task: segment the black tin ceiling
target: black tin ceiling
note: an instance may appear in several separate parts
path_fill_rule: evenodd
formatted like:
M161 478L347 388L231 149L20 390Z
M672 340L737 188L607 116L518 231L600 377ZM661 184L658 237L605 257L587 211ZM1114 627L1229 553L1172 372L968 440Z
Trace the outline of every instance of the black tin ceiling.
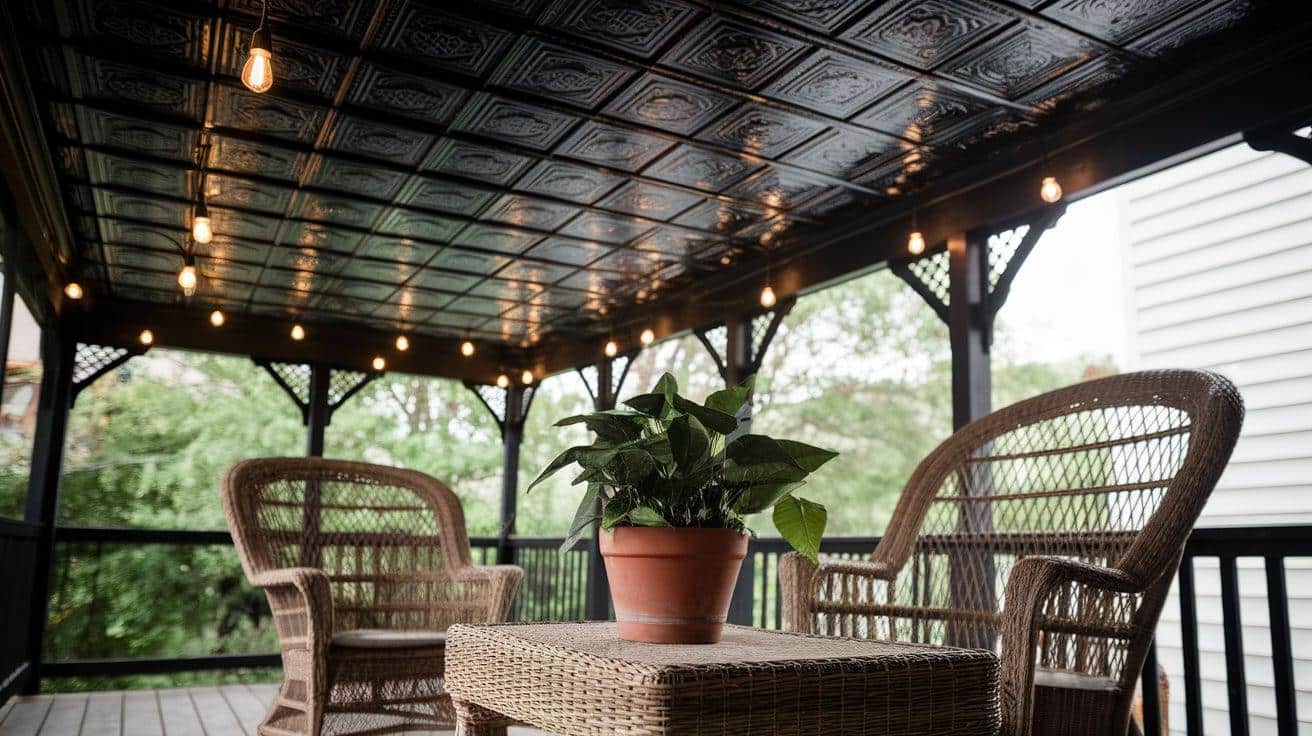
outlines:
M532 344L547 334L603 334L615 308L697 286L698 279L817 223L876 207L915 191L998 137L1029 134L1068 99L1096 105L1099 90L1182 45L1238 23L1251 8L1245 0L894 0L755 0L733 4L677 0L552 2L513 0L435 4L387 0L270 0L276 84L268 95L252 95L236 79L261 8L258 0L166 3L32 0L26 10L29 65L45 112L85 280L96 295L117 300L183 304L175 279L197 185L196 147L209 142L206 190L217 236L196 250L203 283L189 306L443 335L471 335L512 345Z

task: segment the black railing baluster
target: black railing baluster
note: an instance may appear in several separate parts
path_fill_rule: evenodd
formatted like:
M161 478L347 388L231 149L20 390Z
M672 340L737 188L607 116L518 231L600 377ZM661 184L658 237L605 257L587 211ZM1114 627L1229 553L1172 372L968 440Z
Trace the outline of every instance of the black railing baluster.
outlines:
M1279 555L1269 555L1265 559L1269 621L1271 636L1274 683L1278 732L1281 736L1294 736L1298 731L1294 671L1284 557Z
M1184 671L1186 729L1188 736L1203 736L1203 717L1201 689L1200 660L1198 645L1197 603L1194 581L1194 557L1186 556L1182 560L1178 580L1178 591L1181 609L1182 655Z
M1141 680L1142 712L1143 720L1143 736L1161 736L1161 710L1163 706L1160 699L1160 688L1158 673L1157 649L1155 639L1150 645L1143 666Z
M1228 701L1231 736L1248 736L1248 725L1247 691L1242 638L1242 624L1237 577L1237 562L1235 556L1228 555L1220 557L1220 571Z

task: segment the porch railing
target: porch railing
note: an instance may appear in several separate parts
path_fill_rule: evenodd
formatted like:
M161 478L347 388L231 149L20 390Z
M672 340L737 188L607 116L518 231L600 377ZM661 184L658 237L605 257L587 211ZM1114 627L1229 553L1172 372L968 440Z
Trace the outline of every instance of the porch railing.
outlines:
M1204 733L1204 701L1200 635L1198 571L1213 564L1218 568L1229 731L1235 735L1249 733L1248 684L1244 663L1245 634L1262 631L1259 625L1241 620L1240 560L1260 560L1264 573L1277 733L1297 734L1298 724L1291 623L1286 572L1287 558L1312 557L1312 526L1201 528L1191 536L1177 583L1182 671L1171 673L1172 683L1183 682L1184 731L1190 735ZM575 620L584 618L587 595L587 551L583 547L562 556L557 550L560 539L519 537L511 539L516 563L525 568L525 579L512 613L516 620ZM225 654L167 658L75 659L42 663L43 675L53 677L111 676L201 670L279 666L278 654ZM740 605L735 605L735 622L776 629L782 622L776 563L789 547L780 539L753 539L742 577ZM55 543L64 553L93 546L101 550L118 545L230 546L228 532L213 532L67 527L59 529ZM0 541L7 560L34 544L34 534L22 524L0 523ZM870 553L878 542L877 537L826 539L823 553L856 557ZM1162 710L1155 675L1145 678L1143 710L1148 734L1157 734ZM476 563L495 561L496 537L471 538ZM0 624L6 627L25 615L25 606L8 596L0 610ZM0 649L0 666L23 654ZM5 589L25 589L21 581L4 580ZM1145 672L1155 673L1157 654L1155 647ZM22 564L6 564L0 574L26 569ZM1178 625L1169 610L1162 627ZM1261 596L1246 588L1242 597L1250 601Z

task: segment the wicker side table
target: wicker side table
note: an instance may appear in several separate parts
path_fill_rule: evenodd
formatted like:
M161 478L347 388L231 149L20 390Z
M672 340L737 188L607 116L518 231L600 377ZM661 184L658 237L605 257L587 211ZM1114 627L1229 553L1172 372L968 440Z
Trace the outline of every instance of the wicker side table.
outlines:
M800 736L804 734L873 735L994 736L999 726L997 691L998 662L994 653L910 644L825 638L729 626L720 644L693 646L639 644L618 640L612 622L469 626L457 624L448 631L446 683L458 713L458 736L490 736L502 733L508 723L523 723L561 736L628 735Z

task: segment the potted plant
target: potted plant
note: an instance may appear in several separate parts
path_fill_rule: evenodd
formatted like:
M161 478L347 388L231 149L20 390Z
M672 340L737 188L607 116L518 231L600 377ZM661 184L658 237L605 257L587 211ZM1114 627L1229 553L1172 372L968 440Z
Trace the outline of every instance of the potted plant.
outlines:
M624 408L570 417L556 423L556 427L582 423L596 435L594 443L569 448L551 462L528 489L571 464L582 468L573 483L588 486L562 549L568 550L600 520L600 540L621 639L660 643L712 643L719 640L748 540L746 517L772 508L775 527L798 552L815 559L827 518L824 506L793 495L809 475L837 454L797 442L738 432L740 411L751 398L753 382L712 393L702 405L680 396L675 379L667 372L650 392L627 400Z

